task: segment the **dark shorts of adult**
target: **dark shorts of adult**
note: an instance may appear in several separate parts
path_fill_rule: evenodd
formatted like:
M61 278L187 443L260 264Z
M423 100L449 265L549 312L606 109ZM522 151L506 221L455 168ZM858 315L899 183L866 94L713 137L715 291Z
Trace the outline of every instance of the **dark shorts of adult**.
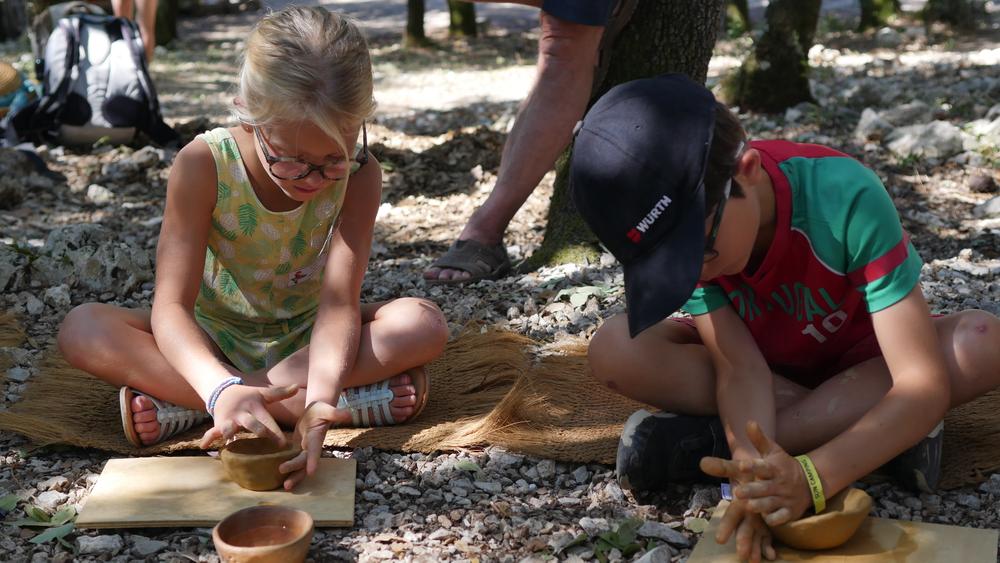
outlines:
M541 9L549 14L564 20L580 24L598 26L604 26L608 21L617 0L543 0Z

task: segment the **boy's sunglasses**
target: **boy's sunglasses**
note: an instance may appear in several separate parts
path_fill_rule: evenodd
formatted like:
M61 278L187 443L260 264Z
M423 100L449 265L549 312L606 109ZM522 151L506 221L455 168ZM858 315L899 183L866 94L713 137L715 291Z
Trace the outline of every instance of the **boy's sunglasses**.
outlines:
M284 180L298 180L306 177L314 171L319 171L321 176L327 180L338 180L344 177L347 163L343 160L318 165L293 157L280 157L272 155L267 148L267 144L258 125L251 125L271 173L274 177ZM363 121L362 126L363 145L353 160L361 165L367 164L369 158L368 154L366 126Z
M733 179L731 175L725 185L722 198L716 206L715 212L713 218L711 229L706 239L704 254L704 261L711 261L717 257L719 253L714 247L715 243L720 227L726 203L730 196ZM734 162L738 163L745 146L745 141L742 140L735 153Z

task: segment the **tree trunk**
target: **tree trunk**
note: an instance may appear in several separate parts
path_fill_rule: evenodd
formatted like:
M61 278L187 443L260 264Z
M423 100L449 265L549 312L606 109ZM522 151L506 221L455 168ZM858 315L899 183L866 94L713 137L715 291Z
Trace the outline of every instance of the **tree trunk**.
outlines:
M863 31L867 29L883 27L889 18L895 14L898 8L898 0L860 0L860 8L861 12L858 31Z
M167 45L177 37L177 27L176 23L179 10L179 0L158 0L157 11L155 26L156 45Z
M0 41L6 41L20 37L26 26L27 22L27 13L25 0L0 0Z
M819 17L820 0L773 0L765 11L766 25L763 35L756 42L753 51L745 60L738 71L732 74L724 83L724 96L728 102L741 108L769 112L778 112L802 102L813 101L808 80L809 71L808 50L812 46Z
M981 0L928 0L922 13L925 23L940 22L949 24L958 29L970 31L975 29L978 23L985 15L985 2Z
M640 2L628 25L611 47L611 62L606 76L594 93L592 101L615 85L635 79L671 72L684 73L696 81L704 83L719 27L724 0L710 0L695 2L676 0L661 0L654 2ZM528 269L544 265L572 262L594 261L600 254L597 240L573 207L568 188L568 171L570 148L556 163L557 176L548 214L545 236L542 244L525 265Z
M404 47L421 47L429 45L430 43L425 34L424 26L425 0L407 0L407 21L403 39L403 43Z
M449 13L450 17L449 34L452 37L477 37L477 32L475 6L472 2L461 0L448 0Z

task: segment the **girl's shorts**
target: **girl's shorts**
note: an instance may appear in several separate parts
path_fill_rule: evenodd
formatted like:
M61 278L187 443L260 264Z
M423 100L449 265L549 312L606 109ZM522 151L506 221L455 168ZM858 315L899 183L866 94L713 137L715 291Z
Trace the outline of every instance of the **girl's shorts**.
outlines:
M315 311L287 320L267 324L244 320L223 320L206 316L195 310L195 319L199 325L215 343L233 366L242 372L249 372L265 369L269 369L298 350L308 345L316 315Z

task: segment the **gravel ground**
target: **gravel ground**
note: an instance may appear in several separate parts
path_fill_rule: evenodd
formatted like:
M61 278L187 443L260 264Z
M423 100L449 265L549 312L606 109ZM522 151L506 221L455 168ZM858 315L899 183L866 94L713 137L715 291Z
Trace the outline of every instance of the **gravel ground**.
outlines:
M369 131L374 151L385 164L386 189L363 298L371 300L406 295L429 297L443 308L454 332L472 320L527 334L546 343L592 334L602 319L624 310L621 271L609 254L595 264L559 266L465 288L428 287L419 275L446 246L495 182L499 151L519 97L529 85L537 36L496 27L480 43L444 43L439 50L405 53L386 36L372 41L381 111ZM818 105L801 105L783 116L741 115L754 136L831 144L863 159L884 179L925 262L923 286L933 309L945 313L975 306L1000 313L1000 202L995 199L999 143L985 125L1000 117L1000 52L997 29L971 38L932 34L901 24L897 29L861 36L826 31L812 52ZM679 487L655 496L635 498L619 489L608 466L563 464L492 449L433 455L394 453L365 449L329 453L358 459L356 518L353 528L319 530L309 553L313 561L354 560L590 560L604 554L612 560L636 560L656 548L657 561L685 561L719 496L712 486ZM70 307L92 300L148 308L153 291L148 263L156 243L167 171L174 154L168 150L99 147L87 152L51 147L42 155L67 181L32 176L12 187L0 177L0 243L0 279L2 308L21 315L30 337L20 348L0 348L0 363L6 370L0 409L17 401L36 370L41 351L52 345L56 327ZM189 138L209 126L227 123L234 53L249 17L242 15L184 21L185 44L158 56L153 68L167 117ZM207 529L144 529L114 533L79 530L66 537L67 543L32 543L36 530L2 523L0 559L15 561L218 561ZM10 492L21 499L7 521L34 505L51 512L82 505L108 456L101 452L60 447L34 448L19 436L0 432L0 497ZM869 485L878 516L988 528L999 528L1000 473L973 487L917 497L888 483ZM889 150L894 131L934 119L948 122L979 143L965 142L956 153L938 157L901 156ZM513 257L526 257L540 243L552 178L550 174L515 219L506 242ZM749 44L743 39L721 42L712 63L710 85L734 65ZM855 131L867 108L890 122L885 131ZM86 277L74 274L72 262L85 251L98 258ZM891 113L914 100L924 103L908 117ZM0 55L11 59L23 52L24 45L4 45ZM623 542L605 553L599 534ZM621 539L638 527L636 542ZM27 255L39 256L28 273Z

